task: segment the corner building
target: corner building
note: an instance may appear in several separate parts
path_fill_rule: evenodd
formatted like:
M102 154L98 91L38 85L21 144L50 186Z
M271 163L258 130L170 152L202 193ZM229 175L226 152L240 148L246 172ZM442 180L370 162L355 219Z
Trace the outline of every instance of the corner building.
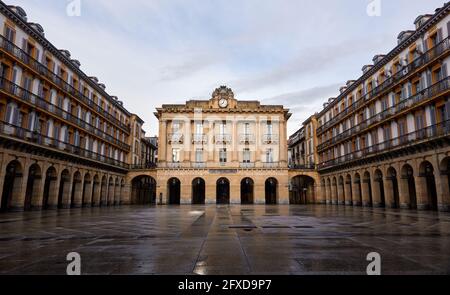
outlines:
M450 85L449 81L450 49L449 35L450 31L450 3L447 3L433 14L418 16L414 23L415 30L401 32L398 36L398 45L386 55L376 55L373 59L373 64L364 66L362 76L356 80L350 80L340 90L340 94L335 98L330 98L320 113L316 115L318 119L317 133L319 162L318 169L321 178L322 196L319 202L331 204L395 208L428 209L447 211L450 209L450 150L449 146L450 122Z
M159 121L159 132L157 182L156 196L162 203L171 204L289 204L286 123L290 116L288 110L279 105L262 105L257 101L243 101L235 99L232 89L222 86L214 91L210 100L192 100L180 105L163 105L155 114Z
M118 98L110 95L106 91L106 86L95 77L87 76L80 68L80 62L72 57L68 50L58 49L45 38L44 30L39 24L28 21L26 12L18 6L9 6L0 1L0 185L1 211L126 204L130 202L129 195L129 187L126 183L126 176L130 167L131 155L130 144L136 142L135 132L130 132L131 116Z

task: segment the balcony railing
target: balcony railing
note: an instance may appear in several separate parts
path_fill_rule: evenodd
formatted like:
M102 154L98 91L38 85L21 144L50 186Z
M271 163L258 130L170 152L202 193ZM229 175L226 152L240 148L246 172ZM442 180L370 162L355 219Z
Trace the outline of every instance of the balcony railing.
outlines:
M183 165L179 162L167 162L167 167L170 168L181 168L182 166Z
M218 143L231 143L231 135L229 134L220 134L215 136L215 142Z
M183 134L179 133L169 133L168 136L168 143L171 144L182 144L184 140L184 138Z
M323 149L327 148L361 132L362 132L371 127L371 125L375 124L384 120L394 115L423 101L431 98L450 90L450 76L440 81L427 88L422 90L415 94L401 101L397 104L367 119L359 124L328 140L321 144L317 146L318 151L322 151Z
M6 122L0 121L0 135L5 136L13 137L22 140L44 147L54 148L76 156L77 156L105 163L106 164L120 167L126 169L130 169L128 164L112 158L82 148L60 140L42 135L37 132L13 125Z
M240 164L240 168L253 168L255 167L255 163L253 162L241 162Z
M263 168L276 168L280 167L280 163L278 162L263 162L262 164Z
M139 170L154 169L158 166L157 165L156 163L145 163L143 164L132 164L131 166L131 170Z
M255 139L255 138L254 134L240 134L239 139L240 137L240 143L254 143Z
M203 134L194 134L196 133L192 134L192 142L195 143L207 143L207 135Z
M316 165L314 164L300 164L302 165L294 164L289 164L288 168L290 169L307 170L312 170L316 169Z
M387 89L391 89L391 88L417 69L425 65L446 53L450 51L450 39L446 38L435 46L424 53L387 79L382 83L357 100L351 105L349 106L332 119L317 128L317 133L321 133L330 128L340 121L346 115L351 113L373 98L381 94Z
M277 134L264 134L262 140L264 144L271 144L278 143L279 139L279 135Z
M41 75L44 76L65 91L81 101L90 107L104 117L129 133L131 128L106 111L100 106L86 96L63 79L51 71L43 64L38 61L21 49L1 35L0 36L0 48L4 50L15 57Z
M206 168L206 162L192 162L191 165L192 168L201 169Z
M417 144L426 141L450 135L450 120L448 120L401 136L396 138L379 143L334 159L324 162L319 165L319 169L327 168L352 161L380 153L385 153L400 148Z
M57 106L50 103L43 98L38 96L27 90L3 78L0 78L0 90L2 90L9 94L29 103L38 109L46 111L51 113L61 119L66 120L78 126L84 130L120 147L121 148L128 151L131 149L129 145L106 133L83 120L75 116L70 113L65 111Z

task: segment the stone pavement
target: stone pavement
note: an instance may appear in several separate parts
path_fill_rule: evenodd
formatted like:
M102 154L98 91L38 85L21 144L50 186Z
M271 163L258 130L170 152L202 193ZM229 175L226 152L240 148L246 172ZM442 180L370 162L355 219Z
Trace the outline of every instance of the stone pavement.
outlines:
M434 212L420 212L337 206L314 205L306 206L266 206L262 205L246 206L193 206L155 207L132 206L76 209L66 210L0 214L0 274L65 274L67 263L66 254L73 251L80 253L82 274L365 274L367 264L366 255L373 251L381 254L383 274L450 274L450 214Z

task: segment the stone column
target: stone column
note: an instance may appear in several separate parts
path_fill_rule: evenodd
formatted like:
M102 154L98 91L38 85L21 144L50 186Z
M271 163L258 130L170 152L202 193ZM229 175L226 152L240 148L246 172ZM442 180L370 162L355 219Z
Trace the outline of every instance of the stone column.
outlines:
M371 177L372 199L373 197L373 207L381 207L381 197L380 184L379 180L374 177Z
M400 177L399 186L399 192L400 208L405 209L411 208L410 207L410 201L408 181L408 177L406 176L402 176Z
M216 204L216 182L210 182L205 179L205 204Z
M265 204L265 184L264 180L258 181L260 179L257 177L255 177L254 182L254 204Z
M429 204L427 188L426 177L421 175L416 175L414 176L415 180L416 191L417 203L417 209L420 210L426 210L430 208L430 204Z
M447 173L448 172L442 171L435 173L436 174L435 178L437 194L438 204L438 210L441 211L450 211L450 200L449 181Z
M345 203L344 186L343 184L338 181L337 186L338 189L337 190L338 205L344 205Z
M10 208L13 211L23 211L24 209L24 204L27 185L28 177L28 169L25 169L28 166L25 166L23 173L16 173L16 177L14 178L14 182L12 192L12 197L11 201Z
M91 205L95 206L99 206L101 201L101 182L99 182L94 185L93 186L93 204Z
M282 167L287 166L287 150L288 150L287 146L286 127L285 121L284 117L282 117L280 123L280 145L279 143L280 149L280 165L282 165Z
M167 121L165 120L160 119L159 124L159 131L160 137L158 141L158 162L163 164L163 168L165 165L166 160L167 162L166 154L167 150Z
M82 198L84 182L83 180L74 180L72 181L76 182L73 188L74 190L75 188L74 195L74 204L71 204L71 206L78 208L82 206Z
M314 191L315 197L315 203L318 204L324 204L326 203L325 188L325 187L321 185L316 185L318 186L314 186L315 192Z
M84 190L83 195L84 202L83 206L87 207L91 207L92 203L93 182L94 181L89 180L84 182Z
M395 208L395 204L393 188L393 182L392 177L386 177L384 183L383 181L384 187L385 197L386 207L393 208Z
M131 185L129 184L125 184L121 189L120 201L120 205L127 205L131 204ZM156 199L156 202L158 202L158 195Z
M365 207L369 207L371 206L370 197L370 188L369 183L370 185L370 180L368 179L364 179L363 178L361 187L362 201L362 205Z
M229 177L230 185L230 204L241 204L240 187L240 182L238 179L230 178Z
M283 181L280 180L280 182L278 186L278 198L277 203L283 205L288 205L289 203L289 188L288 181L289 181L287 178Z
M45 181L45 174L40 174L42 175L36 177L34 182L36 187L33 188L32 203L31 202L32 210L38 210L42 209L43 198Z
M186 204L184 205L191 204L192 204L192 184L190 183L181 183L180 188L180 204Z
M56 177L52 177L52 178L50 181L49 189L48 206L49 209L56 209L58 204L58 197L60 186L60 175L57 171L57 173Z
M361 193L360 182L358 181L354 181L353 184L352 188L352 192L353 200L352 199L353 206L361 206Z
M72 187L73 175L70 177L68 181L64 181L63 185L62 196L62 208L66 209L70 208L71 204Z
M120 205L120 197L121 199L120 192L120 184L116 183L114 190L114 205Z
M107 196L107 205L113 205L114 203L114 183L110 183L108 180L108 186L107 184L108 189Z
M235 119L233 119L232 124L232 139L231 145L232 149L231 154L231 161L234 163L238 162L238 147L239 141L238 128L237 123Z
M345 205L351 206L352 204L352 196L351 185L351 181L345 180L344 188L345 198Z
M326 200L326 204L331 204L331 187L327 184L325 184L325 188Z
M331 184L331 203L335 205L335 204L339 203L337 201L337 184Z

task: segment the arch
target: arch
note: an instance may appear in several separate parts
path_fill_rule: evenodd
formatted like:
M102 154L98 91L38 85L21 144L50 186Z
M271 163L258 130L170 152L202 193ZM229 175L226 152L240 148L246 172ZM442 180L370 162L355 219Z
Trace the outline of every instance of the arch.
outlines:
M332 203L331 188L331 180L332 179L328 178L326 180L326 202L327 204L331 204Z
M369 207L373 206L373 199L371 183L371 177L369 172L367 171L366 170L363 174L362 189L363 206Z
M400 203L399 198L399 193L397 175L395 168L391 167L390 166L387 170L386 176L385 189L386 198L390 208L399 208Z
M56 168L52 166L47 169L45 177L44 188L42 203L42 209L48 209L57 205L58 192L57 189L58 181L57 183L58 175Z
M290 204L306 204L315 202L315 181L312 177L304 175L300 175L293 177L290 181Z
M336 177L333 177L331 181L331 199L332 204L337 204L337 181Z
M59 188L57 205L58 209L67 208L68 208L69 204L70 188L71 190L70 183L70 173L68 169L64 169L61 173L60 178Z
M125 185L125 181L122 177L120 185L120 196L119 205L121 205L124 201ZM155 184L154 195L153 193L154 201L153 201L156 205L156 182L155 180Z
M230 202L230 183L228 179L223 177L217 180L216 185L216 203L219 204L229 204Z
M153 177L145 175L141 175L133 178L131 182L131 204L156 204L156 181ZM121 187L125 186L124 185L124 181L122 178Z
M115 206L119 205L120 201L120 182L119 177L116 177L115 179L114 194L114 198L113 203Z
M437 210L438 204L434 168L432 164L428 161L423 161L419 167L420 190L420 196L418 200L422 209L426 209Z
M70 203L70 207L72 208L76 207L80 207L82 203L82 179L80 171L76 171L73 176Z
M181 183L179 179L174 177L175 178L170 178L167 183L168 189L167 187L168 195L168 199L169 197L168 203L171 204L179 205L181 202Z
M441 196L440 197L440 203L441 208L439 209L446 211L450 211L450 157L445 157L445 158L441 160L439 169L440 171L440 192Z
M90 174L88 173L86 173L84 177L81 204L84 207L91 206L92 202L92 189L93 187L92 182L92 178Z
M33 163L29 168L28 176L25 195L24 206L24 210L30 210L34 207L41 207L40 202L40 198L39 193L41 190L41 186L42 172L40 167L37 163Z
M344 188L344 178L343 176L339 176L338 179L338 184L337 182L338 188L337 187L338 197L338 204L345 204L346 198Z
M192 180L192 204L205 204L205 183L204 179L198 177Z
M276 178L272 177L269 178L265 180L265 203L268 205L272 205L277 204L278 196L278 182Z
M417 197L415 185L414 172L412 166L408 164L404 164L401 169L401 176L400 185L402 188L402 195L400 195L400 205L403 207L413 209L417 209Z
M17 160L13 160L7 165L4 180L1 204L1 210L4 211L14 209L17 207L21 207L19 204L20 200L21 186L23 175L23 168L21 163Z
M383 178L383 174L381 170L380 169L376 169L374 173L374 188L373 186L374 194L373 193L374 201L374 205L378 207L385 207L386 202L385 201L384 185Z
M253 204L254 200L254 182L251 178L247 177L241 180L240 186L241 204Z

